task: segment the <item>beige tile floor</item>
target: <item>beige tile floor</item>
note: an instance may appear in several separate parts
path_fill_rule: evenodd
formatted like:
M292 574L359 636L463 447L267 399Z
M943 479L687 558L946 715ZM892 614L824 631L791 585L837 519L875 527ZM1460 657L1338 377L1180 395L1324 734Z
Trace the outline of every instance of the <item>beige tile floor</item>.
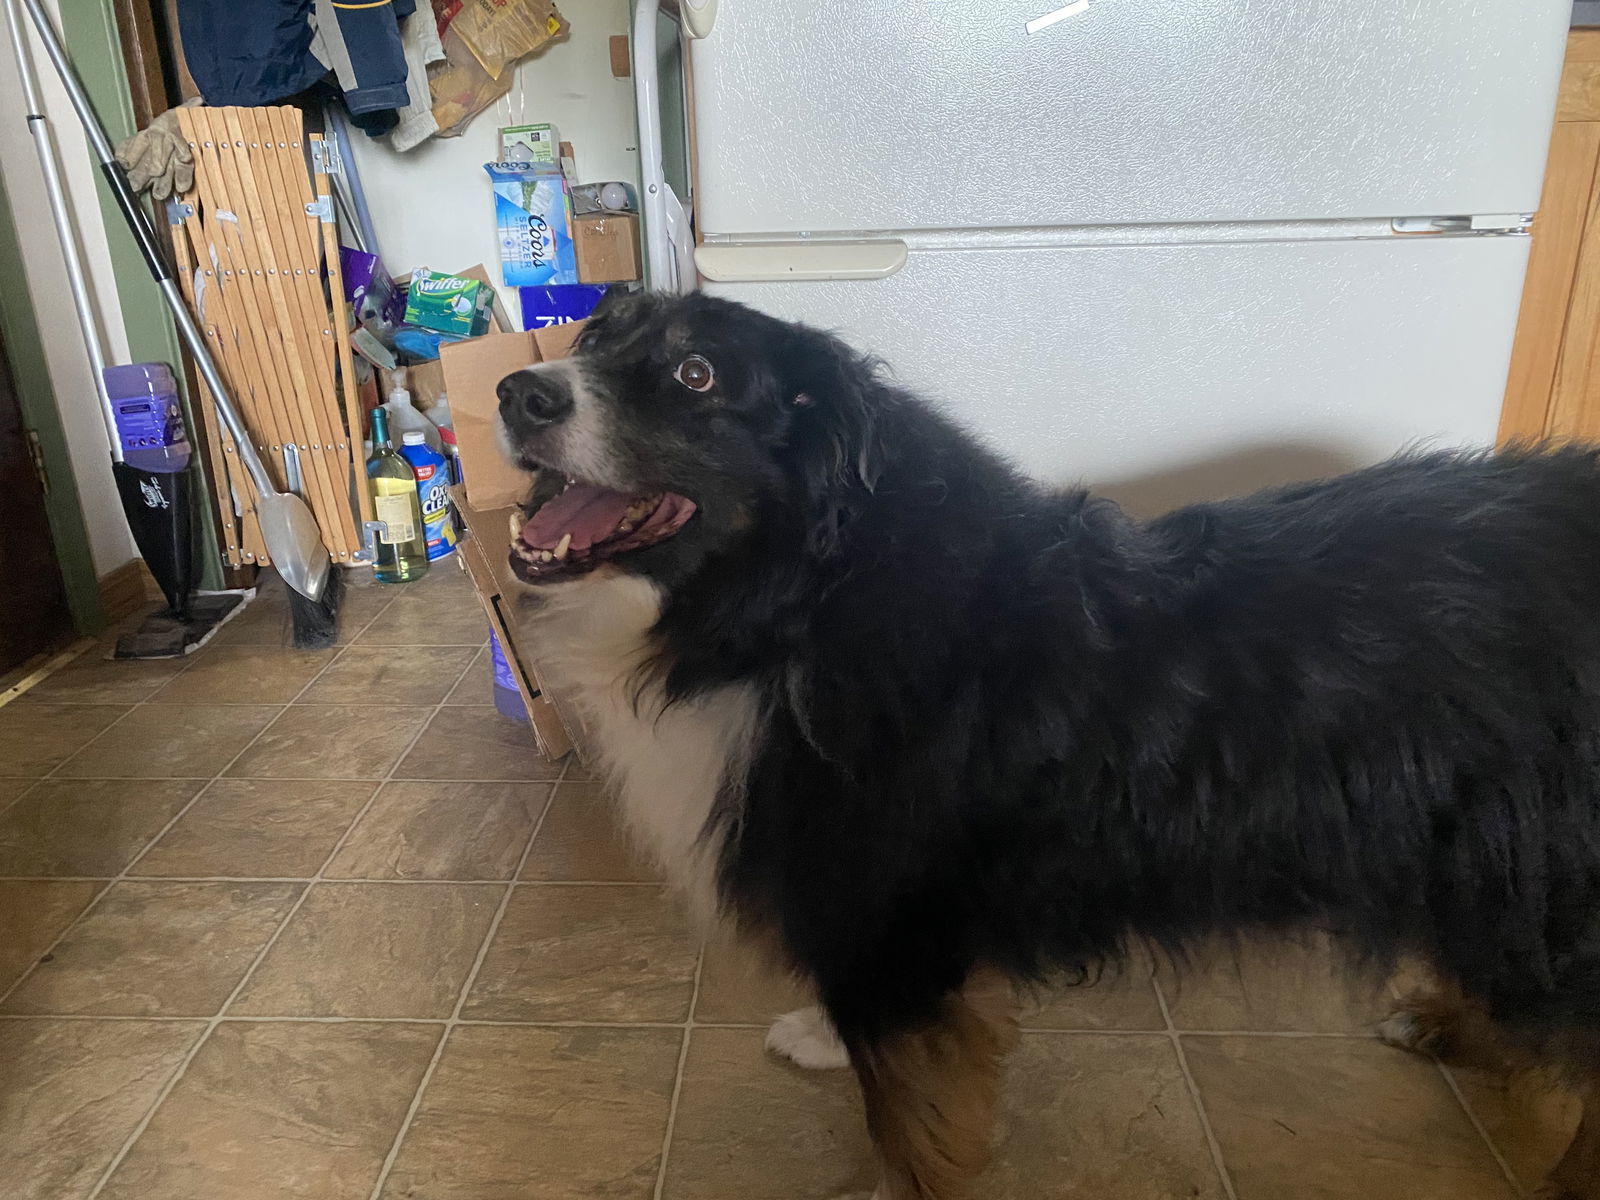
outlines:
M406 589L354 588L337 652L312 655L282 649L282 596L266 595L189 663L115 664L87 656L0 711L0 1194L10 1200L559 1200L570 1196L647 1200L819 1200L870 1184L858 1102L845 1073L806 1074L762 1054L763 1024L796 1000L725 946L698 949L679 908L617 838L600 795L580 769L539 759L525 731L490 708L483 620L459 573L447 568ZM1560 1150L1574 1114L1559 1096L1510 1096L1494 1080L1450 1073L1377 1044L1368 1033L1382 998L1340 984L1320 951L1258 951L1179 978L1146 969L1042 999L1010 1067L996 1163L983 1182L983 1197L1097 1200L1496 1200L1525 1194Z

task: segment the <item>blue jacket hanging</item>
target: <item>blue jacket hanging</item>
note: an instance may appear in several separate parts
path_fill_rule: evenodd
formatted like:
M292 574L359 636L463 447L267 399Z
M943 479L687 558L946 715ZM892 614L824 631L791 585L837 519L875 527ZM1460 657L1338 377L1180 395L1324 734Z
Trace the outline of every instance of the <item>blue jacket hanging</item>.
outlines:
M179 29L187 65L208 106L271 104L306 90L332 69L353 115L403 108L407 102L407 66L401 41L400 22L416 10L413 0L196 0L178 0Z

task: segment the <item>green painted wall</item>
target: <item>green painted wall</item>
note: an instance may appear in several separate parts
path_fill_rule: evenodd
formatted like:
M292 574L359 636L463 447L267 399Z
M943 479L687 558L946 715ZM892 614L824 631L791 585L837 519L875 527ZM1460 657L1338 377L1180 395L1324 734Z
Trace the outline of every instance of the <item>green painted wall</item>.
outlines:
M32 302L27 288L0 288L0 324L24 420L37 433L51 487L46 497L47 515L74 622L81 634L96 634L105 625L82 507ZM0 187L0 278L23 279L23 265L7 193Z
M113 145L130 135L135 128L125 67L111 0L61 0L61 35ZM106 188L100 188L99 195L128 344L133 361L158 361L178 365L180 354L177 334L121 213ZM222 587L221 560L201 462L193 464L197 553L202 569L201 587L216 589ZM186 413L192 430L196 426L186 396ZM41 73L49 70L49 63L40 63Z

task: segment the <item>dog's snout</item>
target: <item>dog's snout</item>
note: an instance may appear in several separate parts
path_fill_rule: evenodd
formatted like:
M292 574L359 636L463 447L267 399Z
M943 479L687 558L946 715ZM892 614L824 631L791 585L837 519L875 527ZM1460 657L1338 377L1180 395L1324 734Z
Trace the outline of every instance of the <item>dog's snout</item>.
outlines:
M563 420L573 409L572 395L564 380L534 371L524 369L506 376L496 387L503 419L548 424Z

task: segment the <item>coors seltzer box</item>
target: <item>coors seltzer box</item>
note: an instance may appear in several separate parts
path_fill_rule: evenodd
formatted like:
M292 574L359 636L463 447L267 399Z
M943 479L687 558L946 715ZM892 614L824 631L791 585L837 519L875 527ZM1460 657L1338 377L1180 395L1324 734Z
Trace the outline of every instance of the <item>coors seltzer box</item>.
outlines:
M538 287L578 283L576 252L572 239L570 203L565 177L558 166L538 163L501 162L484 164L492 183L495 200L498 244L503 281L507 287Z

